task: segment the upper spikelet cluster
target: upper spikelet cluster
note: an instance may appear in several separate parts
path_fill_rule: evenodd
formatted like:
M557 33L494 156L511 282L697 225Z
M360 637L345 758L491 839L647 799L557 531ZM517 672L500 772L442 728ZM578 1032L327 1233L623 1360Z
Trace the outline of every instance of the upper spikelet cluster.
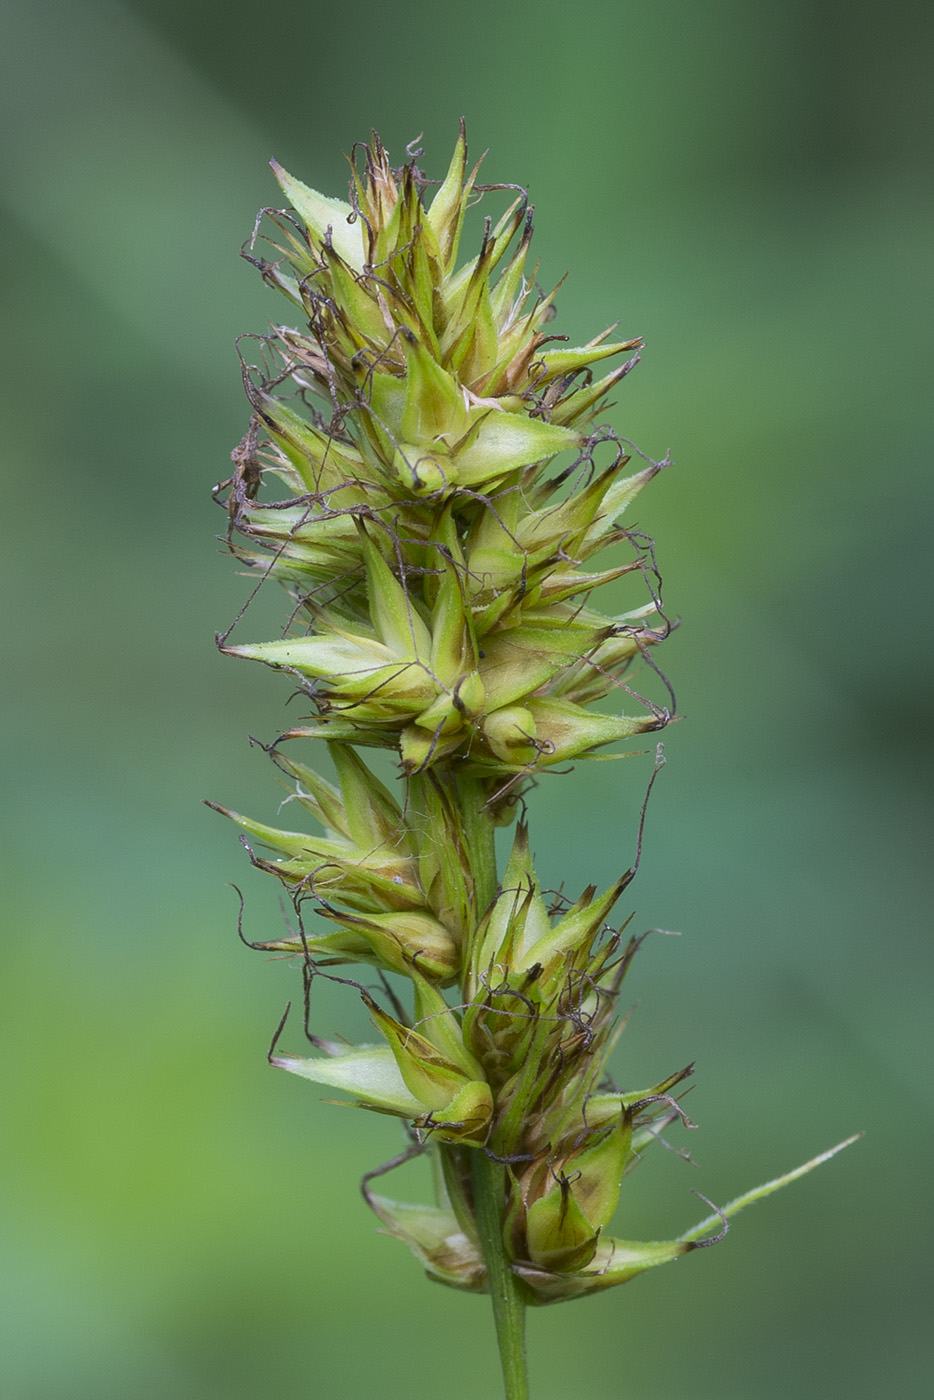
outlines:
M277 227L276 260L248 255L306 320L302 330L279 326L263 339L264 365L243 375L255 414L236 460L228 506L242 561L284 582L296 602L288 634L279 640L224 648L297 675L317 710L316 732L335 740L399 748L407 773L453 758L493 776L527 773L667 723L668 710L654 706L635 714L593 714L584 707L611 692L625 668L669 631L655 588L635 609L609 618L586 605L593 588L632 571L650 577L645 550L616 521L660 466L652 462L627 475L628 457L612 433L591 431L592 418L638 358L640 340L610 341L608 330L581 348L556 348L546 331L555 294L541 295L528 262L533 212L520 192L494 227L487 218L478 255L456 266L466 208L488 191L468 168L463 128L447 176L431 197L414 157L398 171L376 136L354 168L350 203L324 197L273 165L294 212L267 211ZM595 555L626 538L637 545L628 561L593 571L584 567ZM259 483L276 476L288 497L261 502ZM594 366L621 353L630 357L604 377L594 379ZM546 470L561 453L568 459L560 470Z

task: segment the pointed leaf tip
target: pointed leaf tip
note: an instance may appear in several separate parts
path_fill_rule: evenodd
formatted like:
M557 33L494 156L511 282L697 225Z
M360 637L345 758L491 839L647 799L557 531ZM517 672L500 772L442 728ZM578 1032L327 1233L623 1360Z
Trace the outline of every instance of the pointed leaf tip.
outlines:
M295 210L304 222L314 243L321 245L330 237L331 245L345 262L359 272L363 265L363 238L359 221L348 224L348 219L353 213L352 207L344 201L325 196L292 176L274 158L269 162L275 178Z
M694 1243L711 1228L719 1225L748 1206L797 1180L828 1161L864 1135L862 1130L787 1173L745 1193L728 1203L722 1210L710 1215L679 1237L681 1242Z

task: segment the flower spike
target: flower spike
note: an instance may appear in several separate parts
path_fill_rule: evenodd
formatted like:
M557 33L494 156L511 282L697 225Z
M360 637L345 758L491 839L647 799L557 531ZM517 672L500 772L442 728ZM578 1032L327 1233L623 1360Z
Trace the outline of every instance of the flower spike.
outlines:
M242 363L251 419L224 488L230 551L246 571L282 587L288 600L279 635L253 640L223 635L220 650L288 675L304 713L267 749L287 787L276 825L210 803L236 825L254 866L275 876L288 892L298 924L250 946L291 955L303 970L309 1055L269 1050L271 1064L337 1093L339 1102L403 1120L408 1148L364 1179L364 1195L387 1232L405 1242L432 1280L492 1295L509 1400L525 1400L522 1309L599 1292L719 1240L734 1214L826 1161L839 1147L731 1202L676 1239L642 1242L611 1236L615 1216L626 1209L625 1179L670 1125L694 1128L681 1103L691 1065L642 1088L618 1088L610 1073L621 987L643 938L627 933L633 911L619 908L639 866L647 793L632 864L603 892L590 885L574 899L542 888L530 843L524 798L540 775L586 758L626 756L674 718L675 697L653 656L671 631L651 541L630 518L638 497L668 461L650 461L596 419L642 358L642 337L614 338L615 325L579 346L549 332L559 288L541 294L529 258L534 212L519 186L480 185L462 121L446 175L430 182L413 147L397 167L377 135L352 150L349 202L322 194L271 163L289 209L266 211L267 259L257 231L245 255L284 300L283 323L255 341L257 364ZM370 1015L377 1043L326 1041L308 1030L308 995L318 975L355 987ZM373 1178L421 1153L433 1163L435 1204L403 1204L370 1189ZM485 221L479 248L458 265L468 206L509 191ZM497 878L494 830L516 823L503 877ZM593 595L611 581L622 591L614 612L599 612ZM330 971L341 964L373 970L367 986ZM332 777L318 773L308 740L331 762ZM649 791L664 761L659 744Z

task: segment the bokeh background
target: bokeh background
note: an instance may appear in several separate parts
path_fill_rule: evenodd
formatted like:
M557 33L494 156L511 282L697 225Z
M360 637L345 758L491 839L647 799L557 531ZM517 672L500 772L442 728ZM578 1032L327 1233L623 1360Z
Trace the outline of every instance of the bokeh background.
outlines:
M237 944L232 879L248 890L248 933L277 919L274 892L250 880L232 829L197 804L206 795L272 818L280 792L247 733L272 736L284 723L285 682L216 656L211 634L231 621L245 590L212 540L223 522L208 496L245 424L233 337L283 313L237 253L259 207L279 197L265 164L271 155L324 192L346 189L342 151L377 125L394 156L424 130L425 167L443 172L462 112L488 178L526 183L535 203L543 281L571 272L554 327L580 342L614 319L650 344L611 417L620 433L676 461L640 500L639 523L657 537L670 607L686 620L665 651L686 721L667 732L668 766L655 790L635 900L638 922L682 931L647 943L628 983L637 1006L620 1053L620 1076L636 1084L697 1058L692 1168L662 1151L628 1180L618 1233L651 1239L683 1230L702 1212L690 1188L722 1201L864 1127L867 1137L817 1174L741 1218L720 1247L596 1299L531 1316L535 1400L765 1400L928 1395L930 1280L930 644L930 56L934 10L917 0L880 6L856 0L608 0L324 5L234 0L6 0L0 18L3 263L4 628L3 1265L1 1391L6 1400L234 1400L280 1397L482 1400L499 1392L487 1303L430 1286L399 1243L378 1235L356 1192L359 1174L399 1149L393 1122L323 1106L314 1088L268 1070L263 1054L296 975ZM533 836L545 883L607 881L631 858L646 758L545 781L533 800ZM355 1006L321 991L317 1021L324 1033L357 1027Z

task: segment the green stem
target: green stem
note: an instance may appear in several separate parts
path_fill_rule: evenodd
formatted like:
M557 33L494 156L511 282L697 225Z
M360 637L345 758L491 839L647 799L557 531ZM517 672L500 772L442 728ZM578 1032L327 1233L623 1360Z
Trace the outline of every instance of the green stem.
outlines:
M481 780L460 775L452 780L468 844L472 878L474 883L476 915L479 921L496 896L498 887L495 848L495 825L485 806L486 797Z
M491 1160L481 1149L472 1153L475 1214L493 1307L505 1389L505 1400L528 1400L529 1395L525 1340L525 1306L520 1283L513 1271L504 1246L502 1223L502 1209L505 1198L505 1167Z
M493 1309L505 1388L505 1400L528 1400L529 1395L525 1340L525 1302L521 1283L513 1271L506 1251L503 1233L503 1212L507 1196L505 1167L494 1161L480 1148L471 1152L474 1211ZM486 796L481 780L458 775L453 781L468 847L477 920L481 918L496 897L498 886L495 850L495 826L486 806Z

